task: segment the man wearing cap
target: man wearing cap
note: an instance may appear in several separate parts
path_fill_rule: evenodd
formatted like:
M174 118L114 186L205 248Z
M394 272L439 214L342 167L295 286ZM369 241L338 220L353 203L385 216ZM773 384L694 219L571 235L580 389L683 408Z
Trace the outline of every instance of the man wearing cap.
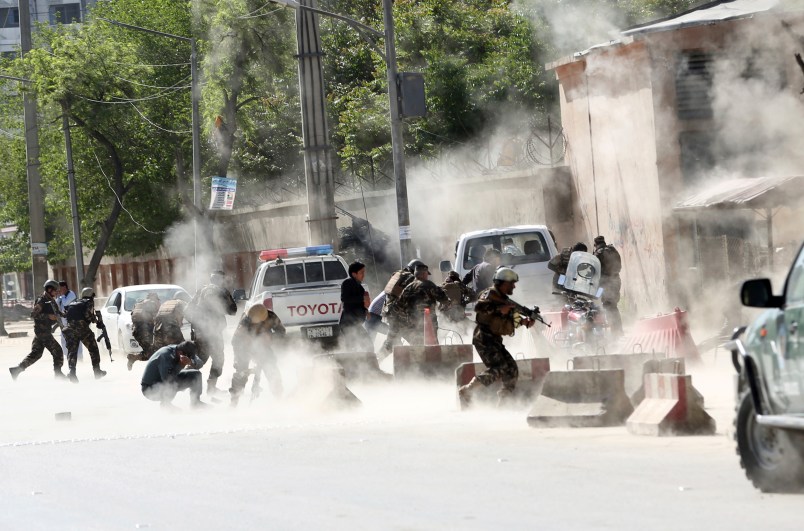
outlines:
M251 306L242 316L232 337L232 344L234 356L234 371L230 391L231 406L236 406L242 393L246 386L250 375L255 374L252 386L252 397L256 398L260 393L259 380L263 373L268 380L272 394L279 399L283 393L283 387L273 348L277 340L281 341L285 336L286 330L280 319L273 311L269 310L260 302ZM256 361L256 367L251 368L251 360Z
M423 318L425 309L429 309L434 331L438 328L436 313L436 304L441 303L442 310L447 310L451 303L446 291L428 279L431 274L427 265L422 263L415 266L415 278L402 292L396 305L396 309L408 332L404 335L410 343L419 345L424 344L424 337Z
M498 380L502 381L502 388L498 391L499 403L502 404L514 391L518 378L518 368L515 361L504 345L502 336L514 334L515 329L519 326L532 327L535 321L517 315L517 305L509 298L516 286L518 275L513 269L504 267L497 270L493 278L493 286L480 294L475 305L476 323L472 342L487 369L473 378L470 382L459 389L459 398L463 406L469 406L472 390L481 385L488 386Z
M224 364L224 349L222 332L226 325L226 315L235 315L237 311L237 306L231 294L224 286L224 271L216 270L210 274L210 283L204 286L195 296L186 311L186 317L193 325L194 338L197 348L197 354L202 363L206 363L211 357L212 361L207 383L207 394L211 396L225 392L215 386L222 373Z
M202 363L196 354L196 345L190 341L184 341L176 345L166 346L155 352L147 362L141 381L141 389L144 396L150 400L158 401L164 409L177 409L171 403L179 391L190 390L191 407L198 408L209 407L200 398L202 391L202 373L197 369Z
M620 299L621 281L619 274L621 270L621 258L619 253L611 243L607 245L603 236L597 236L594 240L594 255L599 259L601 266L601 274L600 285L603 289L601 300L602 305L605 310L612 336L617 337L623 334L621 315L618 308L618 303Z

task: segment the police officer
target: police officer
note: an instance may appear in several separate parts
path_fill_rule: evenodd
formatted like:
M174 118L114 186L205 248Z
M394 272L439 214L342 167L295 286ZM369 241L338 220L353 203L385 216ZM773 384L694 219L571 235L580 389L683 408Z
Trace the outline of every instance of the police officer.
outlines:
M12 377L15 381L19 374L41 358L46 347L53 357L53 365L56 378L65 378L62 369L64 361L64 355L61 347L52 334L52 328L58 316L55 310L56 306L54 298L59 289L59 284L53 280L47 280L43 287L44 291L35 302L31 313L34 323L34 336L31 351L18 366L8 368Z
M619 274L621 270L621 258L619 253L612 244L607 245L603 236L597 236L594 240L594 255L599 259L601 266L601 274L600 285L603 289L601 300L602 305L606 312L606 316L613 336L621 336L623 333L621 316L618 307L618 303L620 299L621 281Z
M69 372L68 377L73 383L78 383L76 372L78 345L82 343L89 353L96 380L104 377L107 373L100 368L100 357L99 350L94 333L88 326L92 323L98 323L94 308L94 300L95 294L92 288L87 287L81 290L81 298L74 301L66 306L66 317L68 323L63 332L67 339Z
M190 308L187 317L193 325L194 340L198 350L198 356L204 364L211 358L212 362L207 383L207 394L212 396L225 392L216 387L217 380L222 373L224 364L224 349L222 332L226 325L226 315L234 315L237 311L237 306L230 292L223 286L224 280L224 271L216 270L210 274L210 283L204 286L195 296L190 304Z
M449 298L451 303L448 310L444 312L449 320L456 322L463 321L466 317L465 311L466 305L476 299L476 293L469 287L462 283L458 272L454 271L450 271L441 286Z
M188 303L178 298L174 298L161 304L154 318L154 337L151 351L155 352L165 346L170 345L175 345L185 340L181 328L184 318L184 312Z
M231 400L231 405L236 406L248 380L250 374L254 373L254 380L252 386L252 396L256 397L259 393L259 384L260 372L268 379L272 394L277 398L281 398L283 391L282 381L274 353L272 348L276 341L284 338L286 331L280 319L273 311L269 310L259 303L251 306L242 316L232 337L232 344L234 355L234 373L230 390ZM256 361L256 367L252 370L250 366L252 360Z
M429 309L430 317L433 321L433 327L436 331L438 327L436 312L436 304L441 303L444 310L450 307L450 300L445 291L429 279L430 274L428 265L421 263L415 266L415 279L404 289L397 302L395 308L399 315L400 321L404 323L407 330L405 337L409 339L411 344L423 344L423 317L425 309Z
M383 307L382 314L388 322L389 327L386 339L383 344L382 349L385 352L390 353L396 340L405 326L404 322L400 320L400 313L395 311L394 307L404 288L414 280L414 275L415 267L423 262L418 259L413 259L408 263L406 267L394 273L389 280L384 290L386 294L386 298Z
M148 360L154 351L154 320L159 309L160 305L160 301L156 293L152 292L147 295L145 299L136 303L132 311L131 316L133 329L132 330L133 336L143 350L139 353L127 355L127 367L129 371L132 370L133 364L139 360L143 361Z
M503 387L498 392L500 405L514 392L518 377L518 366L503 344L503 335L513 335L516 326L532 327L535 321L522 317L516 313L516 306L510 298L515 288L519 275L512 269L504 267L497 270L493 278L493 286L480 294L475 305L476 323L472 342L487 369L473 378L470 382L459 389L459 398L464 406L470 403L472 390L480 385L487 386L500 379Z

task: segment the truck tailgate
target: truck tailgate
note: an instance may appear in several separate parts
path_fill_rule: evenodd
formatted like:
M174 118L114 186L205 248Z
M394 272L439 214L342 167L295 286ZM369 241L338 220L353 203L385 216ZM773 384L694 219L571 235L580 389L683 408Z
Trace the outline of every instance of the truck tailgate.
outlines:
M337 323L341 315L340 286L306 289L289 289L272 292L273 304L273 310L279 317L285 326L299 326L316 324Z

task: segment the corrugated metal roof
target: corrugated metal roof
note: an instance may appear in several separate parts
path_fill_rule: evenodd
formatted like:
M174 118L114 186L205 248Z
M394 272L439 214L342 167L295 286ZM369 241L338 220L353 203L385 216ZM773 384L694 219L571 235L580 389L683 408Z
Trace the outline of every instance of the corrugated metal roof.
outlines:
M750 17L758 13L765 12L788 3L794 4L797 2L785 2L781 0L734 0L716 3L715 5L707 4L696 9L671 18L622 31L622 35L633 35L707 24L729 20Z
M706 187L702 190L677 203L673 210L699 210L712 208L727 209L756 208L771 208L788 204L798 201L804 196L804 176L786 176L778 177L740 178L721 180Z

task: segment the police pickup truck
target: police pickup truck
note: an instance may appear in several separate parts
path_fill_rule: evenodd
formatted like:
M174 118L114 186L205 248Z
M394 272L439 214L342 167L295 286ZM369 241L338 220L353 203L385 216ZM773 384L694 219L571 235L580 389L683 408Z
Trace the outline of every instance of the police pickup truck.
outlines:
M339 332L338 325L341 312L340 285L348 276L346 263L343 258L334 254L330 244L306 247L264 250L259 255L260 262L254 276L248 296L243 290L235 290L235 298L246 299L246 306L261 304L276 313L290 333L300 332L302 338L327 343L334 341Z
M474 231L461 234L455 245L455 256L453 261L445 260L440 263L440 271L445 272L451 270L457 271L462 279L476 265L483 261L483 256L488 249L493 248L502 253L502 265L513 268L518 274L520 279L513 297L524 304L548 305L553 299L551 295L553 272L547 269L547 263L558 251L552 236L546 225L522 225Z

